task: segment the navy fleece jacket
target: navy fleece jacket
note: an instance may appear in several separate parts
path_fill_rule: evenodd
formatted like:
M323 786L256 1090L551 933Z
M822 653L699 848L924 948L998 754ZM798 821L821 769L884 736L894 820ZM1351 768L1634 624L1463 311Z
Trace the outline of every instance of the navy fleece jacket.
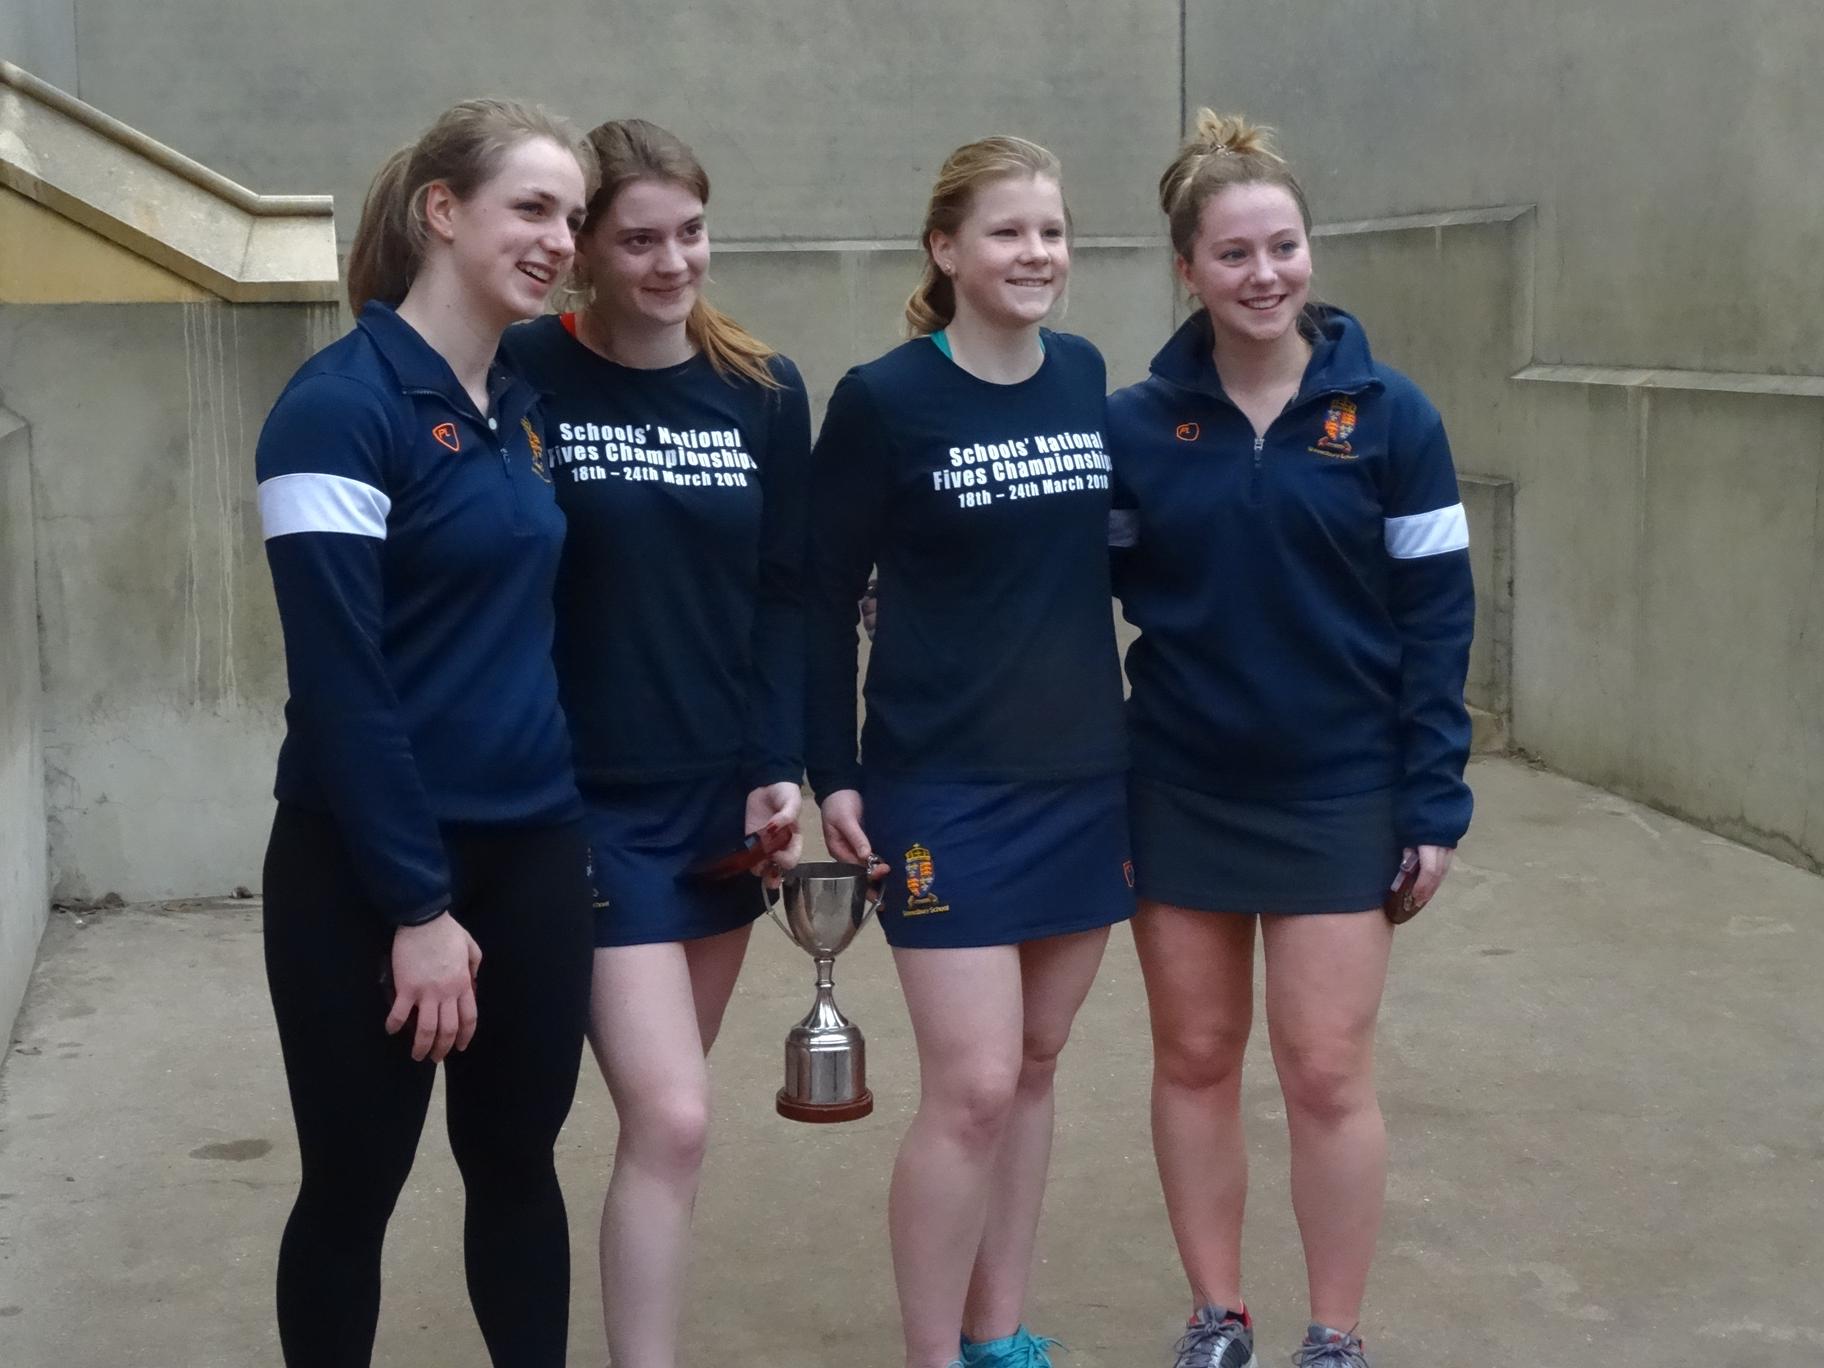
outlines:
M561 822L581 813L552 662L552 590L564 535L531 388L498 365L489 373L490 415L483 417L439 353L385 304L369 303L354 330L313 357L288 384L265 423L257 448L258 500L284 641L290 693L275 788L278 799L333 816L373 904L395 925L428 921L448 907L451 893L440 823L531 825Z
M1471 733L1463 693L1474 612L1465 520L1441 416L1410 379L1374 361L1359 323L1341 311L1327 310L1299 391L1262 437L1224 393L1215 368L1207 315L1194 314L1154 358L1149 378L1110 397L1110 429L1117 476L1110 539L1116 592L1139 637L1128 652L1130 738L1135 772L1196 790L1231 796L1273 798L1336 796L1397 785L1398 834L1403 843L1454 846L1468 827L1472 803L1463 775Z

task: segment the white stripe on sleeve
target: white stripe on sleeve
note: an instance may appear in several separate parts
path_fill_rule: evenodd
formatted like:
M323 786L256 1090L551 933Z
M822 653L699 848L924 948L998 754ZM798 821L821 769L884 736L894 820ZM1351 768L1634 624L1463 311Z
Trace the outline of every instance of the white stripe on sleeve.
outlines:
M1469 542L1466 516L1462 504L1458 503L1428 512L1384 519L1384 541L1389 555L1396 559L1415 559L1468 548Z
M1139 527L1137 509L1111 509L1108 515L1108 546L1112 548L1130 548L1137 545Z
M385 540L387 532L386 520L391 504L389 497L377 488L351 478L323 473L297 473L272 477L258 485L258 500L264 536L268 540L293 533L318 532L345 533Z

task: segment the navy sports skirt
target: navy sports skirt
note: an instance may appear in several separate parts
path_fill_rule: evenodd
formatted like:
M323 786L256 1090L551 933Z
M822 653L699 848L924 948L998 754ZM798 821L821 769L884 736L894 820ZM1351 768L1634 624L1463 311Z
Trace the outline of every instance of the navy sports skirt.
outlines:
M1107 926L1133 915L1133 867L1129 857L1124 775L1076 780L1021 782L940 782L875 775L864 780L863 828L889 867L880 916L888 943L900 948L956 948L1012 944Z
M765 908L759 878L749 874L711 883L683 878L684 870L701 859L733 851L743 840L746 790L737 774L583 788L585 824L591 848L594 891L594 944L598 947L682 941L716 935L753 922Z
M1398 869L1402 850L1395 832L1395 789L1387 788L1335 798L1249 799L1212 795L1134 774L1129 782L1129 806L1139 897L1191 909L1247 913L1302 914L1379 910Z

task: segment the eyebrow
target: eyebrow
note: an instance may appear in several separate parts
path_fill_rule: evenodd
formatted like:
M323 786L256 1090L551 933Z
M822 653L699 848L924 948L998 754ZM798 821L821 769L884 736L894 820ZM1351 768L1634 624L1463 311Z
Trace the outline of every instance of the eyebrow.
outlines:
M1243 235L1231 235L1216 239L1214 245L1245 244L1256 239ZM1294 226L1289 225L1275 230L1262 235L1267 239L1272 239L1294 234L1297 230Z
M617 233L625 234L632 233L661 233L669 230L653 225L629 225L615 229ZM677 223L675 228L685 228L695 224L701 224L706 222L706 213L699 213Z

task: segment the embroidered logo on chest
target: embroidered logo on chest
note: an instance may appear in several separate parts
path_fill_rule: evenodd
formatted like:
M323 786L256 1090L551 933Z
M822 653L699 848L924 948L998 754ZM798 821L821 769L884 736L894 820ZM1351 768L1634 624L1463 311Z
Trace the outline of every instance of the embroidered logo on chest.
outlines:
M1340 459L1355 459L1356 455L1349 439L1356 427L1357 409L1355 400L1348 396L1337 396L1332 399L1325 412L1322 434L1309 449L1314 453Z
M1197 440L1200 434L1200 425L1194 422L1186 422L1176 426L1175 435L1179 441L1193 442Z
M438 443L453 452L460 452L460 440L456 426L449 422L443 422L434 427L431 434Z
M528 442L533 472L545 483L552 483L552 477L544 460L542 442L528 418L522 417L521 423Z

